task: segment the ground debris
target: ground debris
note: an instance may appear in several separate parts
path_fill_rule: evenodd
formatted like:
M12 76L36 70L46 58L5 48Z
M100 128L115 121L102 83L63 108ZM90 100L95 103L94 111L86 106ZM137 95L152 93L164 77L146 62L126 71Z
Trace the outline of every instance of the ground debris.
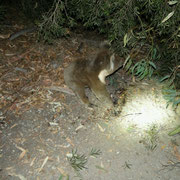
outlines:
M169 161L168 164L162 164L163 168L164 166L163 170L166 169L173 170L175 168L180 168L180 162L177 162Z
M120 108L109 110L105 110L100 107L100 103L87 90L87 95L94 100L97 105L92 112L79 102L78 98L73 96L73 92L66 88L63 77L63 69L71 62L78 58L86 58L96 54L97 48L92 47L90 44L83 40L84 46L77 48L81 43L76 36L65 39L61 38L56 41L54 45L50 45L42 44L29 37L22 41L24 37L20 37L11 42L7 42L5 38L0 45L0 129L4 122L8 125L0 131L0 179L18 179L25 180L30 178L38 180L45 179L77 179L77 174L72 171L72 165L77 169L80 161L80 169L82 173L83 179L152 179L150 178L159 179L156 172L162 167L159 162L162 160L167 163L167 158L170 159L169 155L178 157L176 151L168 152L169 149L166 135L162 141L165 148L159 150L159 145L154 152L147 152L145 148L138 144L140 138L136 139L137 134L120 131L119 124L122 120L116 121L113 118L121 115L122 108L126 102L122 100L117 102ZM161 173L162 179L171 179L179 176L180 171L167 174ZM71 162L70 165L67 159L67 154L73 149L77 149L81 154L72 151L69 155ZM96 32L93 44L97 44L97 34ZM130 118L132 113L125 113L125 117ZM123 93L120 88L119 93L120 99ZM131 169L130 173L122 168ZM87 38L87 32L85 32L83 37ZM127 162L134 162L132 166ZM93 38L90 33L89 38ZM121 81L119 74L118 80ZM139 93L134 89L135 93ZM179 167L179 163L175 164Z
M48 155L44 160L39 170L38 169L38 173L40 173L47 162L49 158Z
M20 161L23 157L24 157L27 152L28 151L23 148L16 145L16 148L22 151L22 152L19 156Z

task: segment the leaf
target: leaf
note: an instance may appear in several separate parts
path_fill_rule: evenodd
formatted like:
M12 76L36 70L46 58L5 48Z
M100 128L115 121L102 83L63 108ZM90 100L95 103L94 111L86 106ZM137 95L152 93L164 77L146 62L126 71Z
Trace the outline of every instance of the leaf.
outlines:
M144 68L139 66L138 65L136 73L135 74L135 75L142 74L144 70Z
M92 147L90 154L89 155L94 157L98 157L96 156L99 155L102 153L101 150L97 149L93 149Z
M179 99L172 104L177 105L180 103L180 99Z
M62 180L64 176L62 174L59 178L59 180Z
M127 33L126 33L123 40L124 44L124 48L125 47L128 41Z
M179 1L173 0L175 1L169 1L168 3L169 5L173 5L177 3Z
M156 69L156 65L151 61L149 61L149 64L155 69Z
M124 63L123 62L123 66L124 68L126 64L130 58L130 55L128 55Z
M99 169L105 171L103 172L107 172L109 171L105 169L105 168L98 165L94 166Z
M175 94L176 92L176 90L172 89L165 89L164 92L167 93Z
M140 63L138 62L133 66L132 71L133 74L136 68L137 67L138 67Z
M172 93L170 94L169 94L164 95L168 98L174 99L176 96L176 94Z
M160 78L160 82L161 82L169 78L170 76L171 75L168 75L164 76L161 80Z
M163 23L167 21L169 19L174 15L174 11L173 11L167 15L162 21L161 23Z
M152 77L153 71L152 67L149 67L149 72L148 76L150 79L151 75Z
M157 53L157 49L155 48L154 47L153 52L152 58L155 59Z
M129 62L126 64L125 69L127 72L129 70L132 64L132 61L130 59Z
M147 67L140 78L140 80L144 79L144 78L148 73L148 69Z
M172 131L167 135L171 136L175 135L179 133L180 133L180 126L177 127L177 128Z

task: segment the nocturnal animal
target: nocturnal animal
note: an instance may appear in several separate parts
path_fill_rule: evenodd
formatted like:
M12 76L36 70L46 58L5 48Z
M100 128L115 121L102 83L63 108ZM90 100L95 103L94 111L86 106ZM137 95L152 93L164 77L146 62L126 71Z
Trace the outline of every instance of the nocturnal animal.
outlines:
M115 54L110 52L109 48L106 44L105 46L101 48L94 59L88 59L80 58L72 62L69 66L64 69L64 79L67 86L72 89L75 93L81 100L84 103L89 107L93 107L93 104L89 102L89 100L85 93L85 87L87 87L91 89L91 90L100 101L101 102L107 107L113 107L113 103L109 94L106 89L106 84L105 79L106 77L114 72L123 65L123 64L121 60L115 58Z

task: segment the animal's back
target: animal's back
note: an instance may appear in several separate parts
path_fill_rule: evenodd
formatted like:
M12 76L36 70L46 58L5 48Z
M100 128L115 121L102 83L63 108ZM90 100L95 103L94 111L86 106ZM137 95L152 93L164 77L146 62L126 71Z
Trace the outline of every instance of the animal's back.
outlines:
M71 87L72 83L76 82L74 83L80 82L84 84L85 85L87 85L88 84L87 79L87 60L83 59L78 59L73 62L69 64L69 66L64 69L64 79L67 86Z
M74 76L75 62L72 62L69 66L64 69L64 80L66 85L70 87L71 87L71 84L73 81Z

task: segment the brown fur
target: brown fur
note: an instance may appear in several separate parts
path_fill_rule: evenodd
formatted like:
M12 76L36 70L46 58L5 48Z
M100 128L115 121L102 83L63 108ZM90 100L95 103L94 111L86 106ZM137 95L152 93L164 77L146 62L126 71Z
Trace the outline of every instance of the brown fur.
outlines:
M121 66L122 66L122 62L120 62L114 58L114 54L111 54L109 50L107 48L103 48L97 55L95 59L89 60L91 59L78 59L70 64L64 71L64 78L66 85L72 89L80 98L83 102L89 106L92 105L85 94L85 87L89 87L99 100L103 103L109 106L112 106L113 104L109 94L106 89L106 84L101 81L98 76L104 69L106 71L105 76L109 75L111 74ZM114 68L113 69L109 68L113 65L110 64L114 64Z

